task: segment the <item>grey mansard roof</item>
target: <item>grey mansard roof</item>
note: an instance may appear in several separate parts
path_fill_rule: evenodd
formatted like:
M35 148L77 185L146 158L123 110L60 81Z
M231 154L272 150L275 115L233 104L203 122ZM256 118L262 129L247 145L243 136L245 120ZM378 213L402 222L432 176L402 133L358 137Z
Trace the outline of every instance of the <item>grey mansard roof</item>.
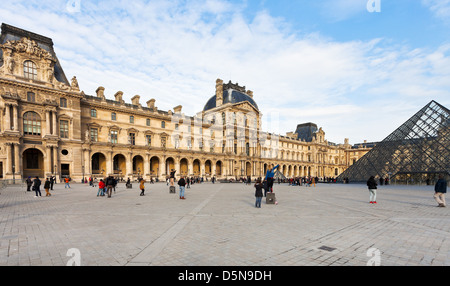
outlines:
M223 104L231 103L233 104L247 101L252 105L258 110L259 110L258 106L252 97L242 92L230 89L228 90L224 90L223 93ZM216 107L216 96L213 96L213 97L209 99L204 108L204 112L205 111L212 109ZM229 91L231 91L231 95L230 93Z

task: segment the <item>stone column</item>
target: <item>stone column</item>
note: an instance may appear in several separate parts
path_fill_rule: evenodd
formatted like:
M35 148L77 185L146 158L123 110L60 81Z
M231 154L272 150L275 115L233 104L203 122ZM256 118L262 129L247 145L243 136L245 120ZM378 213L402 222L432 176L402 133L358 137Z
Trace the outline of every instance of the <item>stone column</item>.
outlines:
M47 135L51 135L50 130L50 112L48 111L45 112L46 116L46 130L45 134Z
M4 127L5 131L9 131L11 130L11 126L10 117L11 119L10 110L10 106L9 104L5 104L5 114L4 119L5 117L4 123L5 121L5 125ZM10 156L9 158L11 158Z
M13 105L13 129L15 132L19 132L18 123L18 107L17 105Z
M193 160L195 159L191 158L188 163L188 176L191 176L193 173Z
M202 160L200 162L200 176L203 177L205 176L205 162L206 161Z
M53 148L53 164L52 168L53 172L52 173L56 174L58 169L59 164L58 163L58 148L59 147L55 146Z
M91 175L92 175L91 166L90 150L88 149L84 149L84 154L85 158L84 160L85 170L86 174Z
M52 114L53 118L52 123L53 121L53 130L52 134L57 136L58 135L57 128L57 120L56 111L53 111Z
M132 159L132 152L129 152L127 157L126 155L126 170L125 175L131 177L133 176L133 172Z
M107 153L106 160L106 173L109 177L109 175L114 175L113 172L113 164L112 151L109 151L105 153Z
M12 175L12 165L13 161L12 152L12 145L11 143L7 143L5 144L6 148L7 159L6 162L6 174Z
M44 160L44 176L47 176L47 174L51 174L52 172L51 159L52 151L50 146L47 146L45 150L46 152Z
M21 157L19 152L20 146L19 144L14 144L14 155L15 173L16 175L21 173Z
M151 178L150 163L150 154L146 154L144 157L144 172L143 176L145 179L147 175L149 180Z

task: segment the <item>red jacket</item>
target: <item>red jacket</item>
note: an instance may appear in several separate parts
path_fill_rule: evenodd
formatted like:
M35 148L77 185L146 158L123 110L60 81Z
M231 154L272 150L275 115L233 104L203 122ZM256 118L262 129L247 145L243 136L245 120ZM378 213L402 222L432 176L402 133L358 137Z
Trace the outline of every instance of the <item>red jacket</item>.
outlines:
M105 183L102 181L100 181L99 184L99 189L101 189L105 188Z

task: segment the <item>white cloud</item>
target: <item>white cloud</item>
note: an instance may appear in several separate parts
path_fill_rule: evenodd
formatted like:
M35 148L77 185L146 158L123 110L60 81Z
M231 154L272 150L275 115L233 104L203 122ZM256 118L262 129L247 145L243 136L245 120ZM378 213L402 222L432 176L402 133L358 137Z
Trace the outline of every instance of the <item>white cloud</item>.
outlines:
M330 141L341 143L345 137L356 143L366 139L370 141L381 140L426 104L433 99L445 105L449 103L450 48L447 44L432 50L411 49L407 47L389 45L382 40L340 42L323 37L317 33L299 36L290 30L282 19L274 18L266 11L257 12L253 18L248 18L241 7L217 0L181 1L117 1L95 2L82 0L80 13L68 13L63 5L52 6L48 1L21 1L7 2L0 10L2 21L52 38L55 44L55 50L69 79L76 74L81 88L92 96L98 86L104 86L106 96L111 99L118 90L124 91L124 99L128 101L136 94L141 95L141 104L154 97L159 108L167 110L181 104L186 115L193 115L202 110L207 100L215 93L215 79L232 80L254 91L254 97L263 115L279 111L283 122L280 133L294 131L297 124L312 121L323 127ZM355 1L335 1L342 8L354 9ZM22 15L11 11L23 11Z
M440 18L449 23L450 23L450 0L422 0L422 3L426 6L434 13L436 17Z

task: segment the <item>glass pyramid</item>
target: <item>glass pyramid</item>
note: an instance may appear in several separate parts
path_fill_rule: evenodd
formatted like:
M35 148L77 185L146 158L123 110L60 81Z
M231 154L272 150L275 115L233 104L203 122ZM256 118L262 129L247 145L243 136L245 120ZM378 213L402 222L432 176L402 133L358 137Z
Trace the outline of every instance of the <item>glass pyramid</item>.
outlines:
M375 147L338 177L337 180L342 181L346 178L350 182L366 182L370 176L374 176L378 178L388 178L390 182L414 184L426 182L430 183L435 181L439 174L450 175L450 110L434 101L432 101L423 108L381 142L377 143Z

